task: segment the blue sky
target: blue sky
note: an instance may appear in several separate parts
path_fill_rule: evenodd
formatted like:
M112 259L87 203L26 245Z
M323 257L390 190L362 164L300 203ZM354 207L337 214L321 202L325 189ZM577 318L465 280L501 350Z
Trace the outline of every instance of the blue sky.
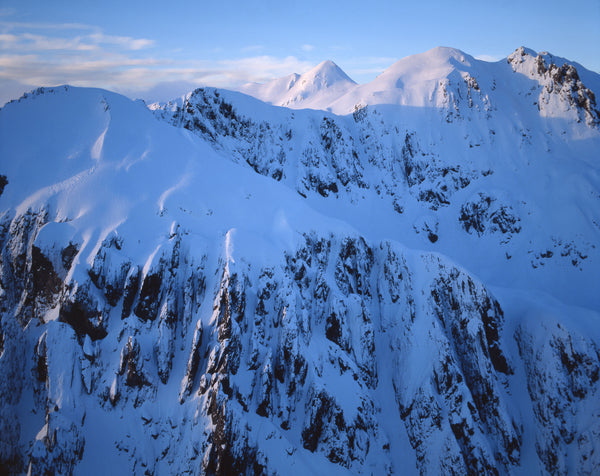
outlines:
M305 0L301 2L269 1L134 1L55 1L1 0L0 5L0 104L35 86L65 84L104 87L135 97L164 100L202 85L232 87L250 81L261 82L295 72L302 73L325 59L332 59L358 83L368 82L398 59L439 46L452 46L481 59L501 59L521 45L571 59L594 71L600 71L600 0L566 1L412 1L350 1L338 2Z

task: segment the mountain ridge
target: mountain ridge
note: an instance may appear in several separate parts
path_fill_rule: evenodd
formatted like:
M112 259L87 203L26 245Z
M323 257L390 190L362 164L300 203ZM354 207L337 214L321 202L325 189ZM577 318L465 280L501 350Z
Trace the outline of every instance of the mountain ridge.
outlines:
M384 93L396 89L401 89L404 83L413 85L430 81L434 83L446 79L451 72L457 70L468 75L469 69L476 65L484 72L489 71L488 64L491 68L503 65L518 52L535 60L538 56L549 65L556 64L559 68L569 61L546 52L539 54L530 48L520 47L505 58L495 62L478 60L458 49L439 46L425 52L400 59L387 68L376 78L369 83L361 84L322 94L318 98L295 95L291 99L287 94L301 75L294 74L262 84L245 85L237 90L272 104L297 109L303 108L329 110L339 114L348 114L356 104L398 104L422 106L427 104L426 98L432 94L431 87L425 91L414 88L403 97L391 96ZM592 90L597 90L600 85L599 75L576 63L574 65L580 73L585 85L589 84ZM307 73L312 73L328 61L324 61ZM377 101L374 96L383 96L384 101Z
M370 102L338 115L330 111L276 107L237 92L204 87L166 105L146 105L100 89L64 87L40 89L0 109L0 171L7 182L0 196L0 466L6 472L88 473L109 462L116 474L178 472L269 474L293 471L325 474L554 473L592 473L600 467L599 450L600 301L594 285L600 280L600 175L597 154L600 139L589 89L571 67L517 52L503 64L495 91L489 69L467 69L440 86L437 107Z

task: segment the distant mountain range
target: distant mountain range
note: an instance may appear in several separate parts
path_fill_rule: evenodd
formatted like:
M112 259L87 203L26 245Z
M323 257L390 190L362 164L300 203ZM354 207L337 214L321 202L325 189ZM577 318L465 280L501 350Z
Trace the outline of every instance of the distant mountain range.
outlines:
M372 105L399 105L423 107L443 107L445 103L443 94L444 86L453 80L464 80L476 76L487 94L497 96L495 82L502 80L501 87L505 81L508 89L505 93L510 96L514 94L515 81L507 77L516 71L532 78L542 76L537 65L539 61L547 65L553 64L558 68L563 66L568 60L545 53L538 55L528 48L520 48L506 59L493 63L478 60L454 48L438 47L424 53L408 57L398 61L369 83L360 85L355 83L333 62L325 61L302 75L294 74L263 84L250 83L241 87L239 91L271 104L296 109L306 108L328 110L338 114L348 114L357 104ZM587 70L579 64L572 63L585 85L592 90L598 90L598 74Z
M593 474L600 471L600 117L595 94L600 93L600 76L568 60L522 48L495 64L477 60L459 50L441 47L397 61L373 81L359 86L331 61L265 84L247 84L239 92L203 87L169 103L147 105L104 90L66 86L38 89L0 108L0 469L4 473L92 474L105 467L117 474Z

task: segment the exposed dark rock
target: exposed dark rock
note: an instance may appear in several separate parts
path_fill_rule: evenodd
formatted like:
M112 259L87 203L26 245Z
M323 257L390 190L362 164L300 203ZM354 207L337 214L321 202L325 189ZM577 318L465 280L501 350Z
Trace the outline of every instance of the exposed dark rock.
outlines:
M1 196L3 192L5 187L8 183L8 180L6 176L0 174L0 196Z
M524 324L517 328L515 335L519 350L525 364L528 391L533 403L535 417L537 422L536 443L536 451L548 473L565 474L574 469L577 473L585 474L594 473L593 463L596 450L591 442L596 441L600 433L600 422L595 418L590 419L585 428L578 430L573 417L579 407L597 399L597 386L600 370L600 353L593 342L586 336L572 330L568 332L564 327L549 320L542 319ZM580 457L575 461L574 456L575 448ZM536 363L544 361L546 365L540 366Z
M463 204L461 208L459 219L464 229L469 233L475 233L480 236L487 232L499 232L504 234L511 233L517 233L521 232L520 219L514 212L510 206L499 204L496 199L484 193L480 192L471 199Z
M61 304L59 315L59 320L68 324L73 328L78 336L82 337L88 335L93 340L103 339L107 334L104 321L102 319L102 312L98 311L90 301L85 299L85 295L80 295L73 301L67 300Z
M154 321L156 319L161 301L161 295L163 276L161 270L147 274L143 279L137 306L135 308L134 312L141 320L150 320Z
M70 242L61 252L61 258L62 264L65 270L69 270L70 269L74 259L77 254L79 250L79 245Z
M35 349L36 361L36 367L34 368L34 372L38 381L41 382L46 383L48 375L47 358L46 335L47 334L43 334L36 345Z
M32 284L30 297L35 300L36 307L41 306L47 307L53 305L59 292L62 288L62 281L55 270L52 263L37 246L32 246L31 251L31 272Z
M127 344L122 350L119 370L119 374L121 375L125 374L125 384L130 387L136 387L140 388L145 385L149 385L149 382L139 368L140 348L139 343L133 337L129 337Z
M84 437L75 422L71 421L57 412L50 412L47 416L47 427L45 435L36 440L30 454L29 461L29 468L32 474L72 474L76 464L81 460L84 451L85 441Z
M337 317L335 312L332 312L327 318L325 330L326 332L326 337L333 342L339 345L342 347L341 339L342 335L340 326L340 322Z
M317 449L323 430L326 419L331 417L330 413L335 406L335 404L327 394L319 393L311 400L309 413L310 419L307 425L302 432L303 447L313 452Z
M209 414L214 428L209 439L209 445L203 460L202 470L205 475L259 475L266 474L266 468L264 464L264 458L258 452L255 446L250 444L247 430L239 427L236 417L228 410L226 405L219 404L218 400L222 397L213 397L213 403L209 407Z
M373 262L373 253L371 249L362 238L359 239L347 238L342 241L338 260L336 264L335 273L335 278L339 288L346 295L353 293L370 296L371 294L368 276L369 276Z
M128 317L131 313L132 308L135 300L139 285L140 272L138 266L132 266L129 271L126 278L124 286L123 302L122 313L122 318Z
M201 357L200 348L202 342L203 330L201 321L198 321L194 335L192 345L192 347L188 361L182 385L182 391L180 395L180 404L184 401L185 397L189 396L191 393L198 369Z

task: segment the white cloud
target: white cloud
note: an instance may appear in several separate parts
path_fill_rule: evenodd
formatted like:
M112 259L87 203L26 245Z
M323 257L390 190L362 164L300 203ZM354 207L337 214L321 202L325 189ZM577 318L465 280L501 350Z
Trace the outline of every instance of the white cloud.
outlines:
M35 34L28 32L12 32L9 27L4 33L0 33L0 50L9 49L13 51L32 52L36 52L56 50L69 51L85 51L96 50L102 48L115 48L135 51L148 48L154 45L154 41L149 39L120 36L106 35L101 32L93 32L75 36L60 36L48 34Z
M198 60L175 59L166 52L161 54L153 39L108 35L95 26L72 23L57 24L4 22L0 20L0 89L9 84L14 89L65 84L88 87L100 87L121 92L133 97L144 97L146 93L161 97L171 91L181 94L183 88L205 86L225 87L233 89L249 82L264 82L296 72L301 73L313 68L314 64L292 56L281 57L255 54L265 48L259 45L251 45L242 50L242 57L230 59ZM307 44L302 47L304 51L309 51L315 47Z
M302 50L306 52L309 52L315 49L315 46L310 44L303 44L301 47Z
M288 56L283 58L265 55L252 57L218 61L214 66L221 69L231 79L233 83L239 84L243 82L262 82L296 72L303 72L314 66L312 63L300 60L293 56Z
M0 28L7 30L19 29L50 30L80 30L99 31L99 28L91 25L76 23L51 23L37 22L33 23L29 22L0 21ZM6 16L13 14L11 13L7 13ZM0 16L4 16L1 13Z
M235 59L208 61L176 61L151 57L144 58L133 55L137 51L112 52L99 48L87 51L77 48L55 54L51 50L24 54L0 54L0 81L15 81L32 87L65 84L90 87L101 87L125 93L130 96L140 97L146 91L156 91L156 87L163 83L170 87L173 83L180 89L183 84L190 85L190 90L199 86L209 86L233 88L248 82L264 82L290 73L294 71L303 72L310 69L313 65L293 57L255 56Z
M4 48L5 46L3 45L6 45L6 47L15 43L19 40L19 37L15 35L9 34L0 34L0 48Z
M91 40L96 44L111 44L123 48L131 50L138 50L150 47L154 45L154 40L144 39L143 38L139 39L123 36L117 36L105 35L101 33L95 33L87 36Z
M17 50L29 52L57 50L89 51L97 48L99 46L92 43L86 43L81 37L69 38L51 37L43 35L36 35L28 33L20 35L12 35L11 44L11 48L15 51Z

